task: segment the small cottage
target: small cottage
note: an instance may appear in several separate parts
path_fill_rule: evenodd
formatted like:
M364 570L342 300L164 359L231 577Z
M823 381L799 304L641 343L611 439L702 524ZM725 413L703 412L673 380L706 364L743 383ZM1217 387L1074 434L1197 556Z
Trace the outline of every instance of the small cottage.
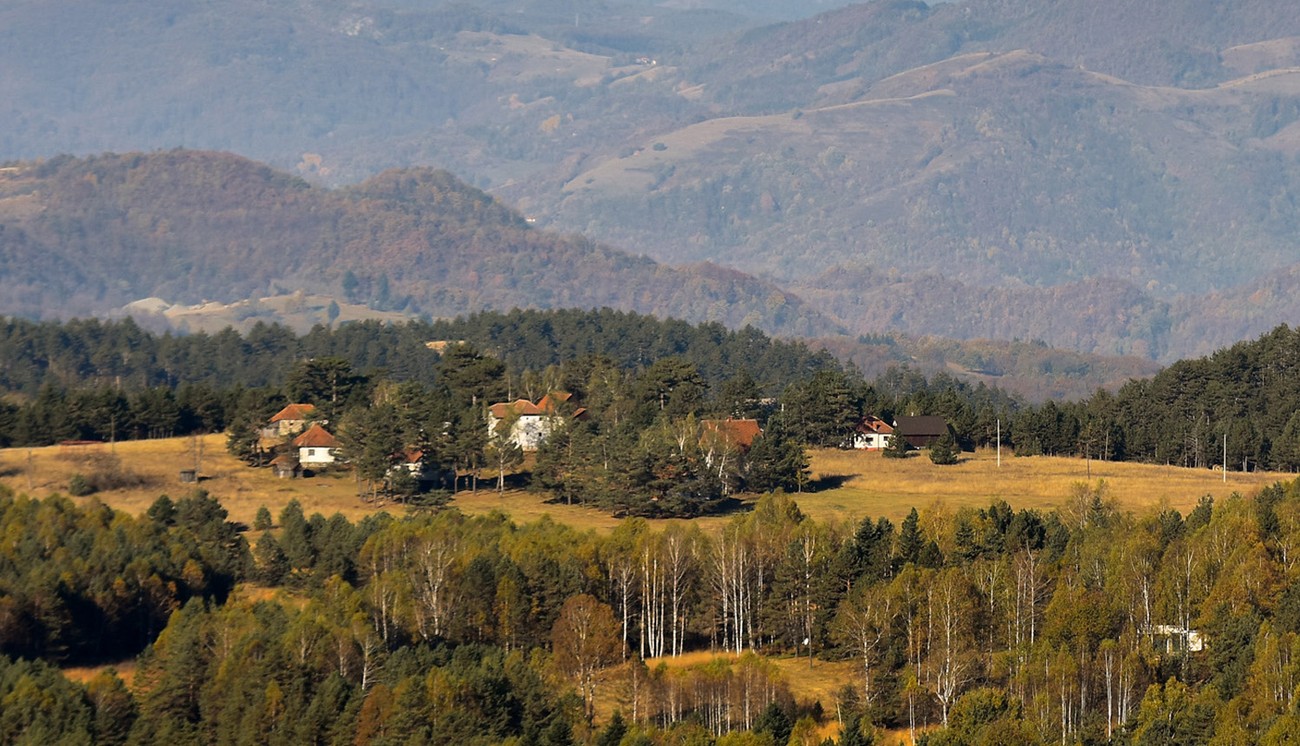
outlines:
M285 453L277 456L271 460L270 465L276 477L282 479L290 479L297 478L302 476L302 468L296 455L291 453Z
M560 424L564 410L572 395L566 392L551 392L535 404L525 399L493 404L488 408L488 435L493 436L503 421L511 421L509 436L511 441L525 451L535 451L550 433ZM587 411L583 408L576 408L571 415L571 419L581 419Z
M312 423L308 429L292 441L292 446L298 450L298 462L305 468L329 466L335 463L339 446L338 440L318 423Z
M892 426L880 419L869 415L864 418L856 427L851 443L853 448L863 450L883 450L887 448L894 431Z

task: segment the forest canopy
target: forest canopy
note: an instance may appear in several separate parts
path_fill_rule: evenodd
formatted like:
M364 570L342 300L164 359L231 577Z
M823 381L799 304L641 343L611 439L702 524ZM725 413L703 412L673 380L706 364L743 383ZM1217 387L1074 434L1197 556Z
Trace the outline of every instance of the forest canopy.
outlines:
M819 522L803 514L789 495L770 495L714 533L687 523L658 528L633 518L605 536L545 520L519 525L500 515L469 517L452 510L350 522L342 517L307 516L295 501L268 525L232 543L203 494L158 503L137 520L91 505L0 495L0 523L33 538L0 565L0 588L47 587L32 579L66 576L70 553L41 547L40 538L60 525L74 526L67 543L101 542L104 530L194 545L184 578L233 571L235 582L279 589L280 596L142 594L162 605L136 611L114 600L135 597L134 578L166 578L174 556L142 551L130 564L96 563L75 570L86 588L121 589L102 597L66 586L6 594L0 621L0 733L9 744L68 738L101 742L234 741L259 732L269 743L402 741L565 744L599 742L612 731L635 734L638 743L728 743L745 730L762 741L838 721L839 744L860 743L880 728L923 733L930 743L973 743L1013 732L1016 744L1264 742L1292 728L1300 606L1293 594L1300 481L1217 502L1207 498L1185 516L1171 509L1119 513L1100 484L1081 484L1058 511L1017 510L1003 501L950 513L914 510L902 521ZM51 664L104 660L105 648L80 646L67 634L96 613L107 619L165 610L165 621L118 650L143 653L130 688L108 671L84 683L67 682ZM794 698L770 655L854 661L853 682L818 705ZM693 650L720 655L708 663L677 662Z

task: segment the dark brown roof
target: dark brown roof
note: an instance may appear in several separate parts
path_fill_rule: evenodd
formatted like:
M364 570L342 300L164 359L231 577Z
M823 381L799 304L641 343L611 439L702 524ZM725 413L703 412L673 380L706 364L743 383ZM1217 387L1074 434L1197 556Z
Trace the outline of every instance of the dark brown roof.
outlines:
M948 426L944 417L934 416L897 416L894 425L896 431L900 432L909 445L919 448L927 447L949 432Z
M938 416L898 416L895 420L895 427L902 430L906 436L925 436L940 437L949 431L945 418Z

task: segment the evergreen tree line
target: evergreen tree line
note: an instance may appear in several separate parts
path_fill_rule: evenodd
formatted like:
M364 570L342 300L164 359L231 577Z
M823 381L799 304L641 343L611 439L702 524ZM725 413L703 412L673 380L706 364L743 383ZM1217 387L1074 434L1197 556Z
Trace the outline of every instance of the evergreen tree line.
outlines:
M1171 464L1203 468L1300 470L1300 331L1282 325L1256 340L1242 342L1203 358L1177 362L1148 380L1132 380L1114 393L1100 391L1085 401L1021 408L1011 423L1010 437L1018 455L1042 453Z
M828 353L812 351L801 343L777 341L750 327L735 332L715 323L691 324L628 312L600 310L482 312L448 321L391 324L369 321L348 323L332 329L319 326L301 336L280 325L257 323L245 335L229 329L214 334L157 335L144 331L130 318L119 321L80 320L36 322L13 318L0 319L0 390L33 399L46 386L67 389L109 387L128 392L157 387L176 388L183 384L206 385L216 389L282 387L296 364L314 358L342 358L355 370L395 380L434 384L438 353L425 345L432 341L465 341L503 362L512 377L581 357L602 356L621 369L643 368L663 357L676 355L692 363L710 386L717 385L739 368L746 368L771 395L816 371L841 367Z
M143 650L166 624L171 613L193 597L221 602L248 572L252 560L247 545L216 500L201 491L174 501L162 496L145 517L133 518L92 501L78 506L62 497L38 501L14 496L8 488L0 487L0 534L9 537L0 553L0 654L43 658L54 662L83 664L115 659Z
M715 324L692 325L616 311L485 312L452 321L398 325L358 323L331 330L320 327L301 337L279 326L259 325L243 336L229 330L213 335L153 336L128 321L29 322L10 319L0 326L0 347L7 364L0 369L0 385L12 395L0 405L0 446L41 445L62 440L149 437L219 431L239 423L246 431L289 401L310 401L339 413L372 395L377 384L408 384L436 392L457 388L457 382L442 380L449 363L425 343L432 340L463 342L500 366L474 375L497 377L490 391L470 392L473 407L508 396L536 400L551 390L594 388L590 377L598 367L608 378L640 379L668 357L689 374L663 369L661 385L673 385L672 376L683 375L711 406L659 401L673 415L768 417L779 412L781 431L803 446L844 447L862 415L932 414L946 417L962 449L988 446L999 440L1020 455L1048 454L1175 464L1191 467L1224 466L1231 469L1300 469L1300 374L1300 332L1283 327L1205 358L1178 362L1149 380L1132 380L1113 393L1102 390L1085 400L1030 406L984 383L972 385L943 373L930 378L900 367L873 381L800 344L774 341L751 329L732 333ZM318 380L329 369L347 375L347 399Z
M100 742L301 742L634 743L819 743L812 733L830 717L841 719L840 743L871 743L879 728L908 729L932 744L997 743L1143 744L1284 743L1300 722L1294 684L1300 674L1300 553L1300 480L1218 502L1205 498L1185 516L1171 509L1121 514L1108 499L1104 483L1076 484L1061 510L1044 513L995 502L985 509L912 511L904 521L821 522L804 515L790 497L776 493L711 533L689 523L658 529L632 518L604 536L545 520L519 525L500 515L468 517L453 511L349 520L312 515L293 502L276 518L259 515L251 561L241 539L216 530L186 536L200 556L183 573L198 577L224 557L235 575L287 593L270 601L199 593L169 602L167 624L143 653L131 688L107 673L81 685L59 680L48 662L68 659L52 648L0 661L0 737L13 744L93 737ZM6 535L23 528L33 550L2 567L6 583L16 573L54 577L72 552L46 546L58 530L84 541L83 532L180 532L190 511L208 515L201 526L224 526L202 495L175 502L162 499L137 521L93 505L77 508L62 499L5 498ZM854 662L853 684L835 694L835 713L793 701L781 674L765 658L773 653ZM80 569L89 586L112 588L177 560L153 551L127 565ZM678 656L702 649L729 655L709 662L667 665ZM84 607L67 605L65 628L83 623Z

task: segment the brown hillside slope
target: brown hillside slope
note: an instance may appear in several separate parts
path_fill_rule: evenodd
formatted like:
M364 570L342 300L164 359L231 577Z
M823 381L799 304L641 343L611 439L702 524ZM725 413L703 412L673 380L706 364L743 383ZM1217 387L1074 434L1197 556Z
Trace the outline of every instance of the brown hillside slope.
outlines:
M226 301L293 290L324 291L382 309L450 316L487 308L611 307L690 320L712 320L793 334L821 334L836 328L793 296L745 274L708 265L672 268L580 238L533 230L520 215L442 171L419 169L386 172L351 189L327 190L233 155L192 151L173 151L152 154L108 155L86 159L64 158L6 168L0 177L0 313L58 314L97 313L151 296L192 303L207 299Z

